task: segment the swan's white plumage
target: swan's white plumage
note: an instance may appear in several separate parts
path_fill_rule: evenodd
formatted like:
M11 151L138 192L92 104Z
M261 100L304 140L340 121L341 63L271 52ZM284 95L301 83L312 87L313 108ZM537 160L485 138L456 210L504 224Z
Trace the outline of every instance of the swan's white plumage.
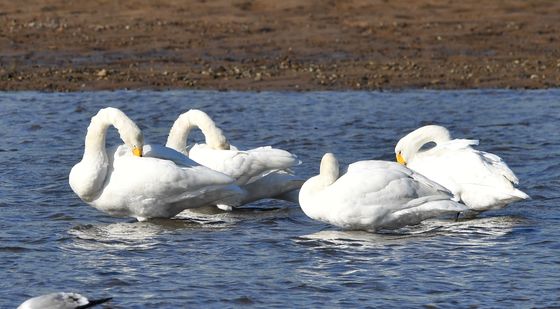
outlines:
M320 174L311 178L305 182L300 191L299 201L305 214L311 218L347 229L360 229L371 230L400 228L404 226L417 224L426 219L435 217L445 214L462 212L466 207L452 200L452 196L446 189L422 176L396 163L381 161L362 161L351 164L345 174L339 177L338 163L334 155L326 153L321 162Z
M145 150L147 157L137 157L132 155L132 147L143 147L143 141L140 129L120 110L113 108L105 108L93 117L87 134L84 155L81 161L72 168L69 178L69 183L76 194L90 205L113 216L130 216L141 220L160 217L169 218L188 208L199 207L229 199L241 193L231 177L202 166L171 149L161 146L147 146ZM105 134L110 125L116 126L125 144L107 153L105 146Z
M395 153L405 161L407 167L420 173L446 187L471 210L475 212L501 208L512 202L529 198L527 194L515 188L519 181L513 172L501 158L493 154L473 149L472 146L478 145L478 140L455 139L451 140L448 130L440 126L430 125L418 129L408 134L399 141L395 148ZM424 145L430 142L435 142L435 146L426 150L421 150Z
M260 147L244 151L236 150L221 150L213 149L204 144L196 144L189 150L189 157L199 163L236 179L236 183L242 185L250 183L265 176L271 172L278 170L284 170L290 168L299 163L294 155L284 150L272 148L271 146Z
M265 198L272 198L289 201L289 202L298 203L299 190L303 184L304 180L286 171L279 171L273 172L261 178L242 186L246 193L242 201L243 204L250 203Z
M81 308L92 307L98 304L104 303L110 300L112 298L107 298L98 300L94 300L90 301L85 297L77 293L57 292L59 293L55 293L47 294L31 298L27 300L19 306L18 305L17 309L75 309L79 307Z
M176 150L188 156L195 161L214 170L221 172L235 179L237 184L247 191L241 204L264 198L268 198L283 194L299 188L304 181L289 173L288 169L300 163L296 156L286 151L268 146L242 151L229 144L222 132L207 114L199 110L193 109L179 116L171 128L166 146ZM187 144L188 134L194 128L200 128L205 137L205 144L195 144L187 151ZM266 176L281 171L279 175Z

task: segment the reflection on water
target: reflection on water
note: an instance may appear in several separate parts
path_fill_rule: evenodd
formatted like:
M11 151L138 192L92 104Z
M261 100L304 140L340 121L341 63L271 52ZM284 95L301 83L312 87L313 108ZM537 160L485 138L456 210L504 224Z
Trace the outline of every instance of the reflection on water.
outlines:
M442 227L440 231L443 232L453 233L457 235L463 235L467 236L470 234L474 234L489 237L500 237L512 232L513 228L518 225L523 224L524 220L520 217L508 216L500 216L498 215L494 217L485 217L470 219L460 220L451 224L448 224Z
M377 247L382 247L388 245L403 244L413 236L407 235L402 235L394 234L392 235L378 234L361 231L350 231L328 230L324 230L322 231L302 236L294 240L295 242L309 246L335 247L340 249L363 250L375 249Z
M330 246L339 248L360 249L368 249L390 245L406 245L407 242L413 242L419 239L424 239L436 237L452 237L452 242L456 245L460 244L467 246L493 246L492 239L497 239L512 232L514 227L522 223L522 219L513 217L505 216L507 217L490 217L456 221L436 219L427 220L418 225L405 227L397 230L383 231L377 233L373 233L361 231L346 231L333 229L329 229L302 236L296 238L295 241L309 245L314 244L322 246Z
M146 222L136 222L134 223L116 223L104 225L82 225L70 229L68 233L73 236L72 248L84 250L110 250L108 249L123 250L131 249L140 250L147 250L157 245L158 241L154 239L157 235L165 232L161 227L155 224Z
M88 295L112 295L114 308L238 307L247 305L264 308L371 307L523 307L559 307L560 245L557 229L560 224L559 194L560 190L560 91L486 91L324 92L316 93L156 92L34 93L0 93L0 165L2 169L0 180L0 267L2 271L0 308L13 308L30 296L63 290L76 290ZM488 212L473 220L443 218L393 231L374 233L344 231L307 218L298 206L275 200L259 201L244 209L225 212L214 208L187 210L174 219L143 222L109 217L79 200L66 183L70 168L82 157L84 136L90 117L107 105L121 108L141 126L147 143L164 143L171 124L179 114L193 107L210 113L233 144L243 149L269 145L293 151L303 163L294 171L305 178L317 174L323 152L335 152L342 166L362 159L394 160L393 147L399 138L419 126L432 123L444 124L456 137L481 139L479 149L499 154L519 176L522 189L534 198L501 210ZM119 143L118 133L111 129L106 140L111 146ZM192 140L201 140L201 134L194 132Z

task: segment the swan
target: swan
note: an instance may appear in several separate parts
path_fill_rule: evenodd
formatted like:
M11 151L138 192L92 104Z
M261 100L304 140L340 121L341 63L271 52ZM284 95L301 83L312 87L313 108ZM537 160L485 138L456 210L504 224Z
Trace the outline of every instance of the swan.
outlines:
M221 129L216 126L214 122L204 111L192 109L178 116L171 129L166 144L170 148L182 153L198 163L225 174L235 179L237 184L246 192L239 205L265 198L280 198L297 203L297 194L291 194L292 191L296 191L303 185L304 180L292 174L289 169L301 163L296 156L287 151L266 146L243 151L229 144ZM205 144L196 144L187 150L187 141L189 133L194 128L199 128L205 136Z
M302 210L310 218L337 226L344 229L361 230L395 229L410 225L415 225L426 219L446 214L454 214L465 211L467 207L452 200L452 194L440 185L405 167L394 162L380 161L361 161L350 164L345 174L339 177L339 166L336 157L331 153L326 153L321 160L319 175L310 178L303 185L300 191L299 199Z
M69 183L72 189L83 201L100 210L113 216L125 217L130 216L142 221L152 218L171 218L185 209L199 207L229 199L239 195L240 191L231 177L202 166L174 150L162 146L144 145L143 136L139 128L119 109L109 107L100 110L91 120L85 139L84 153L81 161L70 170ZM124 144L108 152L105 147L106 132L110 126L114 126L118 131Z
M55 293L47 294L31 298L22 303L17 309L68 309L89 308L109 301L113 298L106 298L95 300L90 300L80 294L76 293L59 292Z
M470 209L469 216L474 216L480 212L492 209L504 208L509 203L530 198L527 194L514 187L519 181L513 172L499 156L474 149L470 146L478 145L478 140L456 139L451 139L449 131L444 127L436 125L429 125L417 129L400 139L395 148L396 158L398 162L444 186L449 190ZM421 148L428 143L435 143L434 147L425 150Z

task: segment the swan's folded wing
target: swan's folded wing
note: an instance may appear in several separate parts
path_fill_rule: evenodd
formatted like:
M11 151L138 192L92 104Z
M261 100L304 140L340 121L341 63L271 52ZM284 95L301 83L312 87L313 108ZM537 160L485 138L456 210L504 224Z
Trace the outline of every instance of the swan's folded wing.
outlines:
M440 216L446 214L460 212L466 210L466 206L458 203L451 200L452 196L448 191L431 181L425 182L426 178L416 173L409 175L397 170L385 171L384 178L386 178L384 186L379 186L384 182L380 182L374 186L377 190L372 190L363 195L358 202L361 210L357 212L354 220L367 220L367 218L379 218L377 224L386 228L397 228L406 225L417 224L426 219Z
M251 159L246 161L250 166L252 177L246 181L250 183L265 176L274 171L287 170L297 165L301 164L301 161L297 159L297 156L287 151L266 146L252 149L247 151Z
M455 139L445 142L439 143L436 148L440 151L449 151L467 149L471 149L472 147L470 146L475 146L479 144L479 140L461 139Z
M195 161L207 167L225 174L237 180L250 172L249 168L250 164L247 162L250 158L246 152L234 150L219 150L213 149L205 145L195 144L190 150L189 157Z
M147 157L122 156L114 158L110 180L110 184L106 187L119 196L123 192L127 192L127 196L135 196L148 202L151 199L155 199L159 203L174 203L178 201L194 197L205 191L214 189L234 183L234 179L226 175L195 163L191 166L177 165L174 161L157 158Z
M451 196L451 192L446 188L439 184L429 179L421 174L410 169L403 165L394 162L373 160L367 160L365 161L361 161L350 164L348 168L348 172L361 171L365 170L369 170L373 173L384 173L384 171L389 170L400 173L407 176L413 180L419 183L443 194Z
M418 224L427 219L434 218L446 215L453 215L468 210L468 207L462 204L446 199L438 199L434 200L429 200L418 203L415 207L411 207L394 212L387 216L383 225L386 227L400 227L405 225Z
M264 147L260 147L248 150L247 152L251 154L255 159L268 169L285 169L301 164L301 161L297 159L297 156L285 150L274 148L270 146L266 146Z
M347 177L351 177L355 187L351 190L359 196L361 205L368 205L386 208L390 208L391 212L414 207L430 201L445 200L450 200L453 196L447 189L419 174L399 164L385 161L362 161L350 164L347 174L341 177L339 181Z
M291 174L284 171L277 171L269 174L242 187L248 192L243 203L247 203L265 198L277 198L278 196L297 189L301 188L305 180L300 177ZM294 199L288 195L285 196L292 199L289 201L297 201L297 198Z
M518 185L519 181L515 174L499 156L489 153L482 151L477 151L486 167L492 171L492 173L501 175L512 183Z
M185 190L185 188L194 188L198 186L217 185L224 185L233 183L234 179L228 175L201 165L178 152L165 146L153 145L148 145L143 148L147 150L147 155L141 158L134 157L126 146L120 145L110 158L110 162L114 170L118 170L120 174L129 174L131 177L135 175L144 175L141 177L134 177L146 182L149 178L153 180L152 186L163 188L176 188L179 190Z
M441 156L434 161L432 161L432 165L435 170L435 164L439 163L440 173L447 174L460 186L466 185L473 186L497 186L496 188L504 186L506 188L518 183L518 179L508 166L499 156L469 147L465 147L451 151L440 150Z
M188 167L199 166L199 164L193 160L181 153L165 146L159 145L144 145L143 150L143 157L149 158L153 158L171 161L178 166L184 167ZM108 152L111 160L122 157L132 157L132 151L125 145L120 145L112 148Z
M158 145L144 145L143 149L144 157L150 157L155 158L172 161L177 165L183 167L191 167L198 166L198 163L179 152L173 149L164 146Z
M339 195L337 199L347 202L352 205L356 205L363 209L370 207L387 206L404 207L409 200L411 196L415 195L416 191L407 181L408 176L396 171L370 168L360 170L352 169L342 176L333 184L327 189L335 195Z
M190 156L191 158L201 164L228 175L235 179L241 184L249 183L264 176L273 171L289 168L299 163L296 156L286 151L269 147L260 147L246 151L230 150L216 150L200 145L196 145L191 149Z

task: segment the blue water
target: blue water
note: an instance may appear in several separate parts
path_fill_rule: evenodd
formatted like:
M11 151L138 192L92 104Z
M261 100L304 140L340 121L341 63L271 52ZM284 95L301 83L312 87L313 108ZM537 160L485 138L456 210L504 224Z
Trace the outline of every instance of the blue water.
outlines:
M422 307L437 308L478 307L560 307L560 90L526 91L484 91L454 91L259 93L197 91L49 93L24 92L0 94L0 308L14 308L28 297L55 291L77 291L92 298L113 296L112 308L298 307ZM179 114L191 108L201 108L211 115L233 144L241 148L270 145L292 151L304 162L295 171L306 178L317 173L320 158L327 150L336 154L342 165L365 159L394 160L393 147L400 137L423 124L435 123L447 126L455 137L480 139L480 149L501 155L521 180L520 188L534 199L513 204L506 209L488 212L473 220L452 221L439 219L390 233L348 232L308 219L296 204L269 200L255 203L248 209L218 214L185 213L180 219L138 223L131 219L113 218L85 204L74 195L66 181L70 168L81 159L85 129L98 109L108 106L121 107L143 130L147 142L162 144L172 123ZM107 144L119 143L116 132L111 130Z

